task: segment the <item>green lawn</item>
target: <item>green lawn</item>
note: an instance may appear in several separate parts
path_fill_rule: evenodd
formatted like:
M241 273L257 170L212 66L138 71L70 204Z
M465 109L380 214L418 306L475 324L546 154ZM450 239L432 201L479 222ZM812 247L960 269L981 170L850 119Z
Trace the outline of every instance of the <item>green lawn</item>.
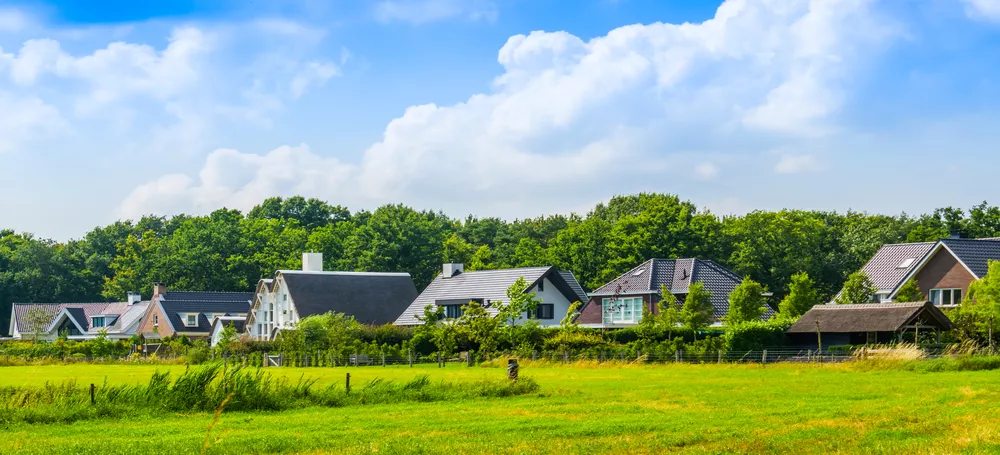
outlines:
M522 375L536 379L543 392L530 397L307 409L277 413L225 413L216 427L208 453L606 453L649 454L669 452L698 453L1000 453L1000 371L923 373L896 371L859 372L843 366L815 365L725 366L712 365L669 365L665 366L522 368ZM212 415L200 413L189 415L169 415L146 421L100 420L54 425L15 424L2 429L0 453L199 453ZM502 369L450 366L444 369L428 367L305 368L274 368L269 371L295 378L303 374L339 384L349 370L356 385L376 377L401 381L420 373L453 382L505 375ZM73 379L83 383L146 381L156 366L78 366L0 367L0 386Z

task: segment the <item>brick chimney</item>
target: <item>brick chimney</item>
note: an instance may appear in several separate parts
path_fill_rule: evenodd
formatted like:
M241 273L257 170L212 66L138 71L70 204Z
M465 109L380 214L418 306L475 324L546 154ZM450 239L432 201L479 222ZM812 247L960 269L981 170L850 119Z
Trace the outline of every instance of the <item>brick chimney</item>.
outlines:
M167 291L165 284L160 282L153 282L153 297L154 299L161 295L165 295Z

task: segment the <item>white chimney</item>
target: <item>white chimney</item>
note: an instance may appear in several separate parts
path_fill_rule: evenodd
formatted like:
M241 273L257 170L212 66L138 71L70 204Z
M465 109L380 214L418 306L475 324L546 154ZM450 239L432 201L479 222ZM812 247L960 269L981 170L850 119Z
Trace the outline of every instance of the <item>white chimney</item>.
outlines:
M131 292L130 292L127 297L127 302L129 306L133 305L141 301L141 295L137 293Z
M307 253L303 253L302 258L302 271L312 271L317 272L323 270L323 258L322 253L309 252Z
M443 266L443 278L450 278L454 276L463 272L464 268L463 263L444 263Z

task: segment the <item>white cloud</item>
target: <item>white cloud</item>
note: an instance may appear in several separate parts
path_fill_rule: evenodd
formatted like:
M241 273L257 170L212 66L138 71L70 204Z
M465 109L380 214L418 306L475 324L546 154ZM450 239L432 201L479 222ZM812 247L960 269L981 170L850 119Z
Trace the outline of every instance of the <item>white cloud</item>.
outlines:
M133 210L188 198L193 207L208 208L203 201L243 207L271 195L292 191L345 203L405 202L457 211L490 210L492 214L516 205L514 216L536 214L540 207L526 207L523 201L572 191L577 199L605 198L609 190L595 181L656 182L671 172L684 179L691 167L673 168L676 156L765 154L785 138L807 138L837 130L836 116L850 88L852 70L879 51L883 42L893 37L892 26L871 11L867 0L759 2L731 0L720 6L714 18L699 24L656 24L623 26L588 42L565 32L535 32L511 37L497 55L504 68L490 93L472 95L464 102L448 106L430 104L411 107L387 126L380 141L368 147L358 165L345 164L299 148L290 156L309 165L283 167L277 186L271 187L262 167L253 167L252 177L236 178L218 186L192 182L193 193L156 195L155 189L144 188L141 196L128 198ZM693 178L713 178L719 171L713 163L696 164ZM258 163L275 161L275 151L265 155L238 155L241 161ZM240 166L224 168L205 162L211 174L249 172ZM424 12L421 21L441 16ZM396 8L388 17L399 18Z
M308 85L320 86L324 85L327 80L339 73L339 69L334 64L327 62L312 61L307 63L293 78L290 84L291 96L296 99L301 97L306 91ZM342 60L346 60L345 56Z
M454 18L461 18L471 20L495 20L498 14L496 4L491 0L383 0L376 5L374 13L377 20L384 22L391 22L398 21L418 24Z
M774 168L776 173L792 174L810 171L814 171L820 169L820 161L813 155L783 154Z
M718 176L719 168L714 164L710 162L704 162L706 163L701 163L695 166L694 171L696 178L703 180L711 180Z
M47 136L65 131L67 125L56 108L35 97L20 97L0 90L0 153L11 152L26 143L35 142Z
M19 10L0 7L0 32L19 32L31 25L31 21L29 17Z
M961 0L966 6L966 12L969 17L974 19L990 21L1000 22L1000 0Z

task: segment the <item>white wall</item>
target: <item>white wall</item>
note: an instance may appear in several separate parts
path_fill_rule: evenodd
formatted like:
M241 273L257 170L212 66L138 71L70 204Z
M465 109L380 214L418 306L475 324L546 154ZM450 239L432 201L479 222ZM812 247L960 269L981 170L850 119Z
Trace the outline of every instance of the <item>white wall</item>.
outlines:
M273 292L261 292L255 300L257 306L251 310L254 314L255 320L250 331L252 337L259 340L267 340L274 328L291 328L298 320L293 303L283 279L279 276L273 283ZM257 330L260 323L261 329Z
M544 278L543 285L544 291L538 291L537 286L530 289L529 292L536 292L536 298L542 303L554 305L553 314L553 319L549 320L538 320L541 326L558 326L567 313L572 302L565 297L548 278ZM523 317L517 323L524 323L527 319Z

